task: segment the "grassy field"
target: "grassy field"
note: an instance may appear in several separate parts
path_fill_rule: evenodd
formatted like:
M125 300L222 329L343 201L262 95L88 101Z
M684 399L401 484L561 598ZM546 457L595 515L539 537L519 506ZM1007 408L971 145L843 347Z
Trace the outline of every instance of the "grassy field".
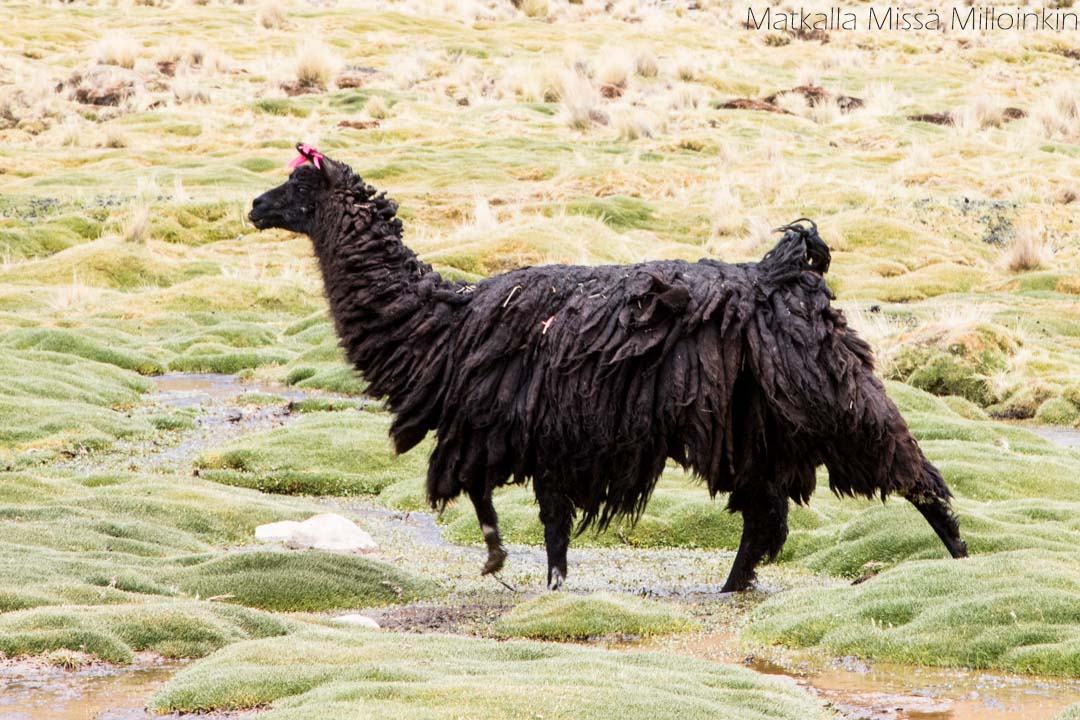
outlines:
M822 491L809 508L796 508L782 561L735 613L744 647L795 646L820 659L841 655L1080 677L1080 453L1043 440L1012 421L1076 429L1080 423L1080 95L1075 38L1068 33L832 33L811 37L743 28L745 7L713 2L498 0L225 3L179 0L93 3L7 2L0 15L0 338L0 653L46 655L79 649L122 664L144 649L175 657L212 656L189 667L153 701L162 711L273 705L275 718L350 713L420 718L465 715L585 717L624 697L643 718L673 682L685 684L684 715L719 706L732 717L812 717L817 707L797 691L744 670L662 656L634 657L525 641L410 636L403 656L398 635L371 635L326 623L323 612L504 593L421 557L446 554L404 543L374 559L251 548L256 524L325 512L324 494L377 514L422 512L426 445L399 459L389 449L386 414L356 399L364 385L341 360L307 239L255 230L243 219L251 198L282 180L301 139L344 161L399 202L409 244L449 277L477 278L524 264L628 262L656 258L755 260L771 246L770 227L810 215L834 251L829 281L851 322L874 345L891 393L952 488L973 558L953 564L917 513L902 502L840 501ZM654 553L715 549L720 580L741 527L691 479L672 469L638 525L580 537L573 547ZM557 638L700 629L678 600L653 607L616 595L530 600L480 635ZM198 436L207 409L154 404L154 377L168 372L225 373L312 394L293 404L281 426ZM542 534L528 490L508 489L496 501L509 542L537 546ZM446 539L471 546L480 536L469 507L456 505L439 518ZM197 435L198 448L148 473L136 462L144 454L188 446ZM234 400L243 413L287 403L271 389ZM476 675L458 684L453 658L466 658ZM763 101L758 111L722 107L739 98ZM539 586L539 578L514 572L510 581Z

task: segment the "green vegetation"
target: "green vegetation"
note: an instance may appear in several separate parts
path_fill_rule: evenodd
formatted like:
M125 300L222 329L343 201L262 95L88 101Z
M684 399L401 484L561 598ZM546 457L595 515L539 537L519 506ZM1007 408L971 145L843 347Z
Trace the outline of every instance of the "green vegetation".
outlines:
M199 3L92 4L75 10L77 23L57 23L54 6L17 0L0 7L6 33L0 60L0 272L0 651L80 663L78 651L125 663L139 650L207 659L187 667L155 702L159 710L271 706L269 717L606 717L614 705L630 717L655 717L658 705L681 717L818 717L823 711L796 690L745 671L669 657L609 653L543 644L363 633L293 613L383 605L444 593L499 593L459 568L463 552L412 546L395 520L375 523L386 560L246 548L258 523L307 517L336 502L348 509L426 511L423 482L430 443L396 458L387 437L388 419L371 403L317 393L280 413L286 398L253 392L237 400L245 418L219 437L198 408L152 407L153 376L175 371L231 373L315 391L359 396L365 383L342 359L309 240L278 231L256 232L243 216L253 197L284 179L296 140L312 141L396 198L410 246L447 277L471 281L529 263L631 263L654 258L756 260L770 248L772 227L808 214L834 251L829 280L852 325L873 344L890 392L951 487L973 558L955 563L909 504L834 498L823 475L810 508L793 508L781 567L762 570L771 596L746 595L735 610L748 640L905 662L970 665L1080 676L1075 600L1080 573L1080 454L993 419L1076 427L1080 421L1080 247L1075 225L1080 124L1067 49L1036 34L987 35L980 43L958 35L830 34L827 43L745 30L726 5L714 3L405 3L399 11L278 2L216 6L212 23ZM575 538L574 548L623 546L648 558L687 555L672 548L734 549L742 526L693 479L672 467L637 525ZM503 632L557 636L653 632L669 611L623 597L563 595L528 602L502 619ZM80 103L68 79L126 51L140 82L118 106ZM759 98L810 82L866 101L850 111L787 94L783 114L721 108L731 98ZM543 538L530 488L507 488L496 499L506 540L538 546ZM440 518L446 539L476 546L482 537L465 500ZM299 40L322 42L305 62L328 88L296 86ZM157 450L172 453L153 475L132 469ZM954 113L952 127L912 121L909 115ZM369 496L316 502L286 494ZM1028 114L1005 123L1006 105Z
M403 456L396 456L388 436L389 420L385 415L363 412L311 412L288 426L248 436L199 457L196 462L202 476L210 480L274 493L318 495L351 495L379 493L386 486L403 479L425 476L427 455L421 447Z
M122 338L122 334L114 333L100 340L60 328L14 329L0 337L0 341L5 347L20 350L36 350L69 355L112 365L146 375L160 374L163 370L159 363L143 354L133 350L119 349L115 346L124 340L130 343L130 338Z
M520 604L497 621L493 628L496 636L556 640L567 640L618 635L651 636L695 630L700 627L690 616L672 606L653 601L607 593L597 593L586 596L577 596L566 593L551 593Z
M133 436L150 431L150 426L118 410L135 402L149 384L136 374L95 359L84 359L78 355L39 350L20 350L5 348L0 354L0 436L0 459L17 450L45 448L66 450L101 447L118 438ZM75 348L102 359L126 363L134 358L91 343L84 343ZM0 336L0 342L22 339L65 338L64 334L44 335L31 333L16 337Z
M268 610L289 611L315 611L355 607L369 607L416 600L433 593L434 586L384 563L346 555L310 551L305 553L281 552L252 552L230 555L184 566L167 577L167 582L174 584L188 594L204 597L223 596L230 602Z
M1054 716L1053 720L1080 720L1080 703L1078 703L1070 706L1061 712Z
M321 508L286 498L273 498L245 490L223 487L192 478L123 474L59 477L27 473L0 475L0 571L5 579L0 591L0 651L10 655L46 653L61 648L84 651L117 662L130 662L132 652L147 649L171 656L196 658L237 640L285 633L291 625L279 618L226 603L280 611L365 607L419 599L437 591L432 583L374 560L312 551L286 552L226 550L252 542L255 525L286 519L300 519L320 512Z
M1001 668L1020 672L1077 677L1080 673L1080 608L1074 600L1080 591L1075 543L1072 552L1014 551L974 557L962 562L912 562L894 568L861 585L789 593L767 601L752 614L747 631L751 638L801 647L817 647L837 656L851 654L919 664Z
M3 613L0 617L0 651L12 656L27 654L44 654L60 650L81 651L111 662L122 664L132 662L136 651L150 651L174 658L199 658L236 641L286 634L290 626L288 622L266 614L224 604L187 601L172 601L132 605L71 606L62 608L53 607Z
M483 717L495 720L528 717L594 719L609 718L614 706L628 720L668 717L743 720L809 720L831 716L791 684L738 667L651 653L625 653L534 643L489 641L439 635L402 638L397 635L342 629L305 631L280 640L269 639L235 644L202 662L184 669L151 700L151 709L160 712L238 709L270 705L265 717L273 719L319 717L388 719Z
M301 413L329 412L361 409L365 407L364 401L336 398L310 397L291 403L290 408L292 412Z
M997 400L990 379L993 374L1006 369L1009 356L1017 352L1017 344L1004 328L981 324L970 327L935 332L931 329L921 337L910 339L898 349L892 360L893 374L896 379L903 380L916 387L938 395L956 395L982 405L987 405Z

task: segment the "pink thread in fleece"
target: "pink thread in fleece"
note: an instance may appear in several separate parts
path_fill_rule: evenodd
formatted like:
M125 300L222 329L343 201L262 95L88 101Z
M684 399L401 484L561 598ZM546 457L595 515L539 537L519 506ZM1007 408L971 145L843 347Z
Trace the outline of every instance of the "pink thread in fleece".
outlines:
M312 146L305 144L298 144L297 149L300 155L294 159L287 165L291 169L298 167L306 162L311 161L317 169L321 169L321 162L325 156Z

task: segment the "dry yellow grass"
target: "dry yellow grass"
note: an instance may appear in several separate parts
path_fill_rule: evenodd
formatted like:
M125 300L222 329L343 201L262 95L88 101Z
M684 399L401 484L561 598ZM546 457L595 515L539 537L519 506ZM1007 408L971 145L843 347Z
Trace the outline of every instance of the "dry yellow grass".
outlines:
M1038 223L1021 225L1010 244L1006 253L1006 264L1009 271L1013 273L1036 270L1048 263L1053 258L1053 250L1046 236L1045 228Z

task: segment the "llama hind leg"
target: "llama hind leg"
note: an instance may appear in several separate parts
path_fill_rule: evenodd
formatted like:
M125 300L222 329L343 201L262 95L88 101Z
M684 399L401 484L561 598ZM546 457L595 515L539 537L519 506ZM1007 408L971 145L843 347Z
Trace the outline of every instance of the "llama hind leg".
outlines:
M501 570L508 554L502 543L497 517L489 490L483 490L470 490L469 495L474 507L488 551L488 557L482 570L483 575L495 573Z
M953 558L962 558L967 557L968 553L966 544L959 534L958 522L947 499L938 496L919 493L910 493L906 497L924 517L942 541Z
M545 542L548 560L548 571L547 582L550 590L559 590L567 574L567 554L575 512L574 504L564 493L537 490L537 499L540 506L540 518L545 530Z
M743 517L743 533L737 554L722 592L736 592L749 589L755 581L757 565L763 560L772 561L779 555L788 534L787 518L788 512L788 497L772 492L765 491L758 493L733 494L729 503L729 510L741 510Z

